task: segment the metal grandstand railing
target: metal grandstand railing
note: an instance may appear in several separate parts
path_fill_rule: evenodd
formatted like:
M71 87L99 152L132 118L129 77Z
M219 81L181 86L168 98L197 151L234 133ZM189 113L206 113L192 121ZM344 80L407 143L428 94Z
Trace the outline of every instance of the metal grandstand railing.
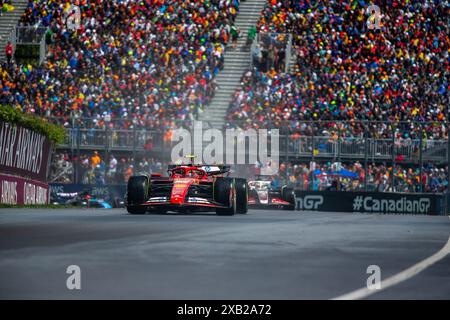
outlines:
M59 148L76 148L97 150L102 149L127 151L140 150L163 151L163 136L161 131L138 129L134 130L110 129L81 129L71 128L67 130L65 141Z
M371 161L380 160L388 160L392 159L392 139L377 139L367 138L367 143L365 138L341 138L334 141L332 137L318 136L309 137L307 136L298 138L294 141L290 140L287 148L289 156L317 158L363 159L367 156ZM419 161L420 139L415 139L411 140L406 140L396 141L394 152L396 158L405 161L410 161L415 162ZM446 161L447 155L447 140L427 140L422 148L423 158L424 161ZM283 154L283 148L287 144L281 143L280 153ZM286 138L282 136L281 139Z
M227 128L243 130L248 138L259 128L271 130L278 129L279 137L279 162L315 163L332 162L352 163L359 162L364 168L367 177L370 164L376 163L393 168L404 165L410 168L416 168L421 176L426 167L433 166L442 170L448 165L450 159L449 122L402 122L320 121L263 122L265 123L234 121L227 124ZM189 130L193 128L194 121L178 121L159 119L160 126L146 125L134 119L101 117L91 118L72 117L68 118L50 119L63 125L67 128L66 142L56 147L63 152L69 151L72 157L89 154L95 150L100 152L106 160L112 152L131 157L135 160L140 157L155 157L168 164L171 160L172 142L170 138L173 129L182 128ZM75 165L75 178L80 174L79 161ZM395 175L390 175L390 185L396 186ZM248 158L250 159L250 153L247 149L251 142L249 138L245 147ZM366 179L364 183L364 190L369 190L370 182ZM268 141L267 150L272 150L271 137ZM207 123L203 123L203 134L209 127ZM422 192L424 183L420 183L418 189ZM223 131L225 138L227 132Z
M286 134L281 127L279 138L280 157L290 158L315 159L359 160L378 161L393 161L418 163L422 161L429 161L441 163L445 163L449 155L448 148L448 139L429 139L425 138L405 139L399 139L394 137L384 138L374 138L361 136L349 137L334 135L316 135L312 136L304 135L293 137L290 133ZM164 153L170 149L170 141L165 141L167 130L138 128L132 129L111 129L107 127L103 129L95 128L68 128L65 142L57 148L92 150L148 152Z

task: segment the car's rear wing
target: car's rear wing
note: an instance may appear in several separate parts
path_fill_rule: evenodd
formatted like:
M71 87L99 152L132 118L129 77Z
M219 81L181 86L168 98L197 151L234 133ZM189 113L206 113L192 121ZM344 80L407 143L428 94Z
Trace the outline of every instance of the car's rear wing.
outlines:
M232 168L228 165L203 165L198 167L206 171L208 175L225 174L230 172L230 168Z

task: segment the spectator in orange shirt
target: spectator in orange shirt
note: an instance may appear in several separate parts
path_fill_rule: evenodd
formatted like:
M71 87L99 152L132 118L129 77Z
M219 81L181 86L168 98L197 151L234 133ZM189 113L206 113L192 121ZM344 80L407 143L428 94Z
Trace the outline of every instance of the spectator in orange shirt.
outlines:
M91 164L93 168L95 168L99 163L100 165L101 159L97 151L94 151L94 154L91 158Z
M129 165L125 173L125 181L126 183L133 174L133 167L134 167L133 165Z

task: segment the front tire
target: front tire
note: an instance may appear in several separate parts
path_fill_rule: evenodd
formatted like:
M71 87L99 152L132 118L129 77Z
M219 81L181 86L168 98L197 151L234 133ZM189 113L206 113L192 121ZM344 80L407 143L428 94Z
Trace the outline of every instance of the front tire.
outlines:
M290 205L287 205L283 206L283 210L295 210L295 203L294 190L291 188L287 187L283 187L281 192L282 196L282 200L290 203Z
M240 178L235 178L236 198L236 212L239 214L246 214L248 211L248 187L246 179Z
M215 201L228 208L216 208L216 214L218 215L231 216L235 214L237 205L236 204L236 195L235 180L232 178L219 178L215 181L214 188L214 197Z
M147 200L149 185L149 180L147 176L133 176L128 180L127 189L127 211L131 214L143 214L146 212L146 208L143 206L139 206Z

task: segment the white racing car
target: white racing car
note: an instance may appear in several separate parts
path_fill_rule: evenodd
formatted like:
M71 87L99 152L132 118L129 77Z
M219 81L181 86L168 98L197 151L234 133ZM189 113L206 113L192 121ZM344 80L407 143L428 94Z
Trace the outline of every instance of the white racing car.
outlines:
M270 176L257 176L254 180L248 181L249 192L248 203L249 207L254 208L263 208L267 207L276 208L281 208L287 210L295 210L295 203L294 190L291 188L285 185L278 187L273 186Z

